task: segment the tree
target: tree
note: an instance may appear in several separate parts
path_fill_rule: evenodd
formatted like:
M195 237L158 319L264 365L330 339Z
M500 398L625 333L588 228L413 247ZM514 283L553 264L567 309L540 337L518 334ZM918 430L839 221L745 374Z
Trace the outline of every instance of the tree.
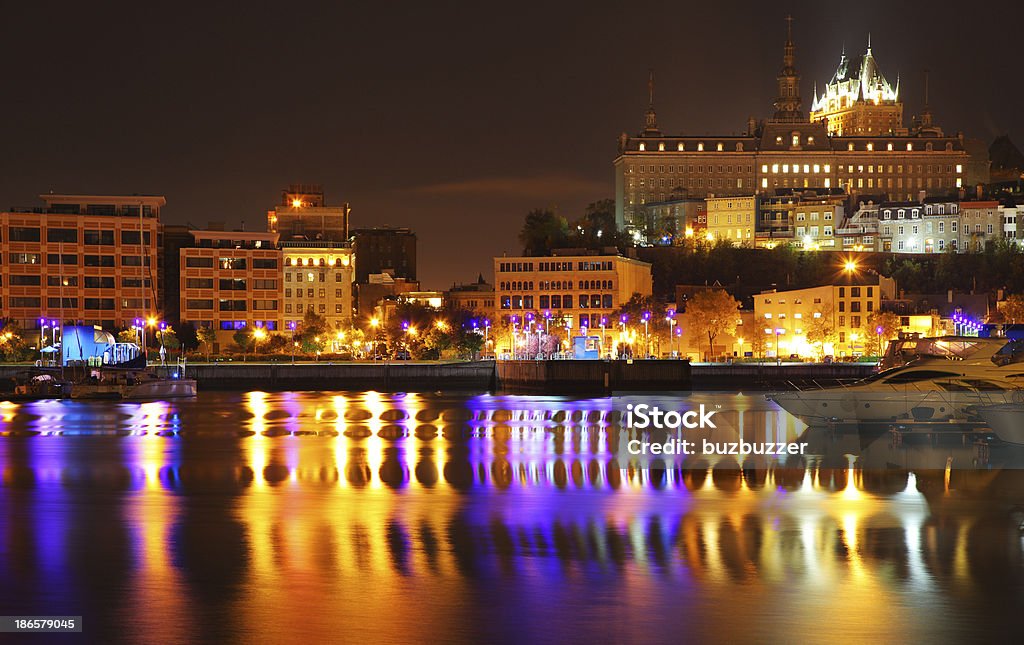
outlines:
M706 357L708 360L714 353L714 339L721 334L731 334L735 332L740 304L727 292L723 289L709 289L698 292L686 302L686 313L691 327L696 335L706 335L709 343L709 351Z
M1005 321L1010 324L1015 324L1024 323L1024 295L1015 294L1007 297L999 310Z
M243 354L252 346L254 341L252 332L247 326L243 326L235 331L232 336L232 339Z
M546 255L551 249L567 246L569 240L568 225L565 219L548 210L537 209L529 212L526 216L523 227L519 235L519 239L523 246L524 255L539 256Z
M814 310L811 318L806 324L807 331L806 335L808 343L819 345L819 357L823 357L825 353L825 345L834 343L836 338L836 331L834 317L834 306L832 300L827 300Z
M304 353L322 353L330 340L329 336L330 328L325 318L316 313L312 308L306 310L297 339Z
M168 328L157 332L157 337L161 344L169 351L177 350L182 346L175 331L172 328Z
M18 362L30 359L33 353L27 342L22 336L21 329L12 321L8 320L4 320L0 322L0 360L7 362Z
M618 229L615 214L615 201L611 199L603 199L588 205L582 217L570 225L571 246L599 250L605 247L616 247L623 250L630 245L630 240Z
M627 325L636 327L638 334L644 332L644 316L648 318L646 329L652 346L657 343L659 349L667 342L670 331L665 304L658 301L652 296L642 296L635 292L628 300L613 311L608 321L608 328L613 329L619 324L622 316L627 316Z
M116 337L117 342L122 343L132 343L139 344L139 336L135 329L126 329L119 332Z
M889 341L897 337L901 328L900 317L894 313L890 312L875 311L868 316L863 331L865 339L873 337L877 340L879 355L881 355L882 351Z
M196 337L198 342L206 348L207 361L209 361L216 339L216 331L211 327L201 327L196 330Z
M755 332L750 339L750 346L751 352L756 358L763 359L767 350L768 343L767 340L767 334L762 333L761 330L755 330Z

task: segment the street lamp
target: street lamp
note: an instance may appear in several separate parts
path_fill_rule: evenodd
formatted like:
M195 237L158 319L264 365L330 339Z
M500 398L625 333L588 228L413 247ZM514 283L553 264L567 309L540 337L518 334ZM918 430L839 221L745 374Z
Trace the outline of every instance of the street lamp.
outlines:
M643 311L641 317L644 324L645 332L645 352L644 359L648 358L650 355L650 345L649 326L649 322L652 314L648 311Z
M785 328L775 328L776 344L776 359L778 364L781 364L781 357L779 351L779 340L781 335L785 333Z
M294 366L295 360L295 350L298 344L295 340L295 336L296 324L294 320L290 320L292 321L288 321L288 328L290 331L292 343L292 350L291 355L292 363Z
M668 321L670 328L670 345L669 347L671 356L673 353L673 343L674 339L673 334L674 330L674 326L676 322L675 318L676 312L673 308L666 311L666 320Z
M876 332L878 343L878 356L881 357L882 353L881 341L881 337L883 332L883 327L880 325L876 327Z
M607 317L603 316L600 318L601 336L601 353L604 354L604 349L606 342L606 336L605 332L607 324Z

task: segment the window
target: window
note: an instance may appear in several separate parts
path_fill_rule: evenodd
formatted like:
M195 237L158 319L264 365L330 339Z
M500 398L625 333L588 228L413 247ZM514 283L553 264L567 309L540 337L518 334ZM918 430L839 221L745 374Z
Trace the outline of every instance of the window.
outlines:
M147 288L151 286L151 281L147 278L145 279L124 277L121 280L122 287L135 288L140 288L144 286Z
M78 258L77 254L63 254L51 253L47 255L47 264L57 266L77 266L78 262Z
M84 288L102 288L111 289L115 287L114 276L84 276Z
M59 297L47 297L47 307L51 309L57 309L62 307L67 308L78 308L78 298L74 297L64 297L63 299Z
M137 246L140 244L139 235L139 231L135 230L122 230L120 236L122 246L123 245L133 245ZM151 240L149 231L145 231L143 235L143 245L150 245Z
M253 305L252 309L255 311L276 311L278 308L278 300L253 300Z
M11 226L9 229L9 241L14 242L40 242L40 229L37 227L17 227Z
M218 286L220 290L246 290L246 283L245 279L239 278L221 278L218 282Z
M145 266L150 266L151 262L150 263L151 258L149 256L127 255L121 255L121 266L131 266L135 267L142 266L144 261Z
M186 267L191 268L213 268L213 258L209 257L186 257Z
M246 300L241 300L219 299L219 311L247 311L247 304Z
M47 228L47 241L55 243L67 242L68 243L77 243L78 239L78 231L74 228Z
M213 310L213 299L188 299L186 302L186 309L203 310Z
M40 264L41 255L37 253L10 253L9 260L11 264Z
M95 230L85 229L83 236L84 245L103 245L110 246L114 245L114 231L110 230Z
M47 275L47 286L66 286L75 287L79 284L77 276L67 276L63 277L56 275Z
M253 279L253 289L272 290L277 290L277 279Z
M278 266L278 260L274 258L253 258L253 269L276 269Z
M247 262L246 258L222 257L219 260L219 267L224 270L245 270L247 267Z
M38 297L17 297L13 296L8 299L10 308L28 308L39 309L41 299Z
M11 275L9 279L10 280L9 284L12 286L41 286L41 277L38 275Z
M84 308L87 310L114 310L114 298L84 298Z
M186 278L186 288L191 289L213 289L213 278Z

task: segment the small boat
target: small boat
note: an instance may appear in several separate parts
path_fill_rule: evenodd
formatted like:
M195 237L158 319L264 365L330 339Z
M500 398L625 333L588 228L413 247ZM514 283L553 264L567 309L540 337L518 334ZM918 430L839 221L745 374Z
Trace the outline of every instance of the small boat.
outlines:
M41 374L36 373L24 375L16 379L16 384L12 393L1 397L12 402L19 401L28 401L65 398L68 391L68 384L55 378L50 374L45 373Z
M186 398L195 397L197 393L197 385L195 380L186 378L178 371L173 371L164 377L151 369L120 369L98 368L90 370L89 376L72 383L70 395L72 399L85 400L156 400L172 398Z

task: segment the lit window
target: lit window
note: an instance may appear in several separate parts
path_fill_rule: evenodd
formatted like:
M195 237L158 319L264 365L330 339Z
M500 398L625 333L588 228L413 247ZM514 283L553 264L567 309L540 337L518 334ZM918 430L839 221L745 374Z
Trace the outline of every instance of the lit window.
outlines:
M684 151L685 148L683 142L682 144L681 142L677 144L677 150L680 151Z
M767 173L768 171L768 166L769 165L766 164L762 165L761 172L763 173Z
M658 146L658 150L660 151L664 151L665 150L665 146L663 142L659 142Z
M704 145L701 141L701 143L698 143L698 151L703 151L704 149Z
M777 164L773 164L772 167L772 173L778 173L779 171L779 165Z
M645 144L641 142L639 145L639 151L645 151Z
M913 144L908 142L906 147L907 151L913 151Z
M956 173L962 173L962 166L961 164L957 164L956 167Z

